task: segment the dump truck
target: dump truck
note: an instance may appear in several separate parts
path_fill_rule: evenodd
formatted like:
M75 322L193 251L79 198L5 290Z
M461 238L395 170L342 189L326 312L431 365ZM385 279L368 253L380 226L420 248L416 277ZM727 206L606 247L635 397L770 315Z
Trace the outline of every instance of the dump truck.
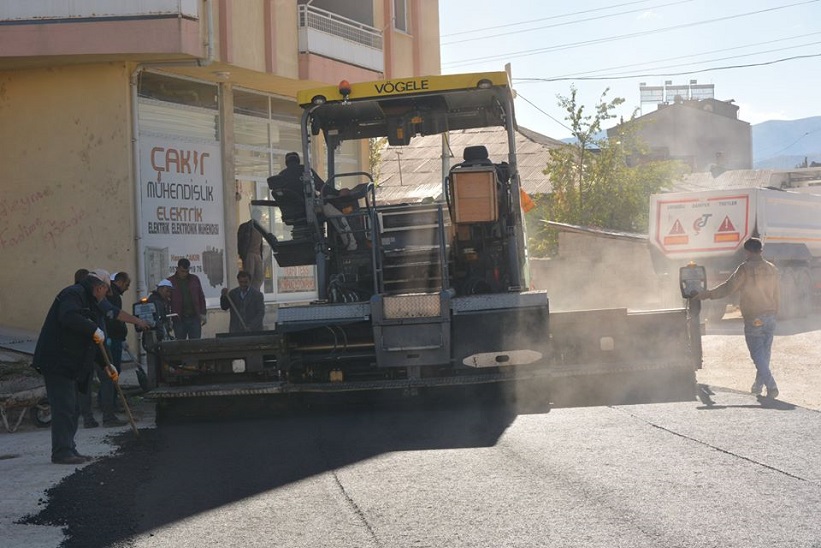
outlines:
M806 316L821 297L821 194L774 188L733 188L728 189L656 194L651 197L649 237L654 268L658 274L671 279L666 285L669 293L675 296L676 275L680 267L693 260L706 268L708 285L712 287L724 281L744 259L743 243L750 237L760 237L764 243L764 258L774 263L780 271L781 306L780 317L787 318ZM729 304L736 303L734 298L704 302L703 316L708 320L717 321L723 317Z
M268 179L271 199L254 201L252 215L280 267L313 267L316 278L316 300L279 306L274 330L220 335L206 340L155 339L148 342L150 393L162 413L186 407L225 411L245 398L300 398L316 395L380 393L403 398L439 390L491 386L519 398L537 398L550 406L692 400L695 395L695 371L700 362L700 341L693 333L686 308L636 312L622 308L551 313L547 292L529 289L527 254L515 143L514 94L505 71L405 78L329 86L300 92L303 172L296 186L277 174ZM371 172L339 172L336 152L343 142L385 139L392 146L407 146L416 135L443 135L442 194L420 203L379 204ZM497 126L507 131L507 151L493 159L482 145L455 152L451 166L447 132ZM325 185L317 185L315 141L321 138L327 151ZM346 223L359 244L352 250L340 233Z

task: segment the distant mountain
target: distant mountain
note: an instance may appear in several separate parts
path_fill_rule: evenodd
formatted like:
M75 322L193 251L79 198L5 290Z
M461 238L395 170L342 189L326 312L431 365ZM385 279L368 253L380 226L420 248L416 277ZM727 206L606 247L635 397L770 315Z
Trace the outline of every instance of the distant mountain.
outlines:
M806 158L808 162L821 162L821 116L789 121L782 121L778 120L763 122L752 126L753 156L754 168L761 169L773 168L778 169L786 169L793 168L802 163Z

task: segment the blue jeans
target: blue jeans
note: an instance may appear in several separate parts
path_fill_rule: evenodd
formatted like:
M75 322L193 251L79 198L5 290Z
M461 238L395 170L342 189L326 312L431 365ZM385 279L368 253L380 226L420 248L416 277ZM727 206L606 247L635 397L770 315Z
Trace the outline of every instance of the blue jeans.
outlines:
M757 370L756 383L769 389L774 388L776 384L770 370L771 349L776 325L776 318L774 314L765 314L750 318L745 318L744 330L746 343L753 361Z
M196 315L179 318L175 318L173 323L174 327L174 334L175 338L180 340L191 339L201 339L201 323L200 316Z

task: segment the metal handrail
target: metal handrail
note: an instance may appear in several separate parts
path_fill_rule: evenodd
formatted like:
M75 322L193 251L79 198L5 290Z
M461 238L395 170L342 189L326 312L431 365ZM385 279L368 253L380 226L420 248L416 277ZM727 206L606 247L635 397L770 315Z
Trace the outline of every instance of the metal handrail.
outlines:
M298 8L298 28L310 28L342 38L346 40L373 48L381 50L383 46L383 35L379 29L356 21L329 11L306 4L300 4Z

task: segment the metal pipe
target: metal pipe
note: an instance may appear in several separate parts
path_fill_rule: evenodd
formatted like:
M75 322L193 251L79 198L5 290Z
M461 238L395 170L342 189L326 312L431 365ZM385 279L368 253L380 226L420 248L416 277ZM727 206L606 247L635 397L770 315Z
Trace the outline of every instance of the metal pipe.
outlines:
M348 343L344 345L321 344L309 345L301 345L297 344L292 347L293 350L304 351L321 351L338 350L361 349L375 348L375 344L372 342L362 342L360 343Z

